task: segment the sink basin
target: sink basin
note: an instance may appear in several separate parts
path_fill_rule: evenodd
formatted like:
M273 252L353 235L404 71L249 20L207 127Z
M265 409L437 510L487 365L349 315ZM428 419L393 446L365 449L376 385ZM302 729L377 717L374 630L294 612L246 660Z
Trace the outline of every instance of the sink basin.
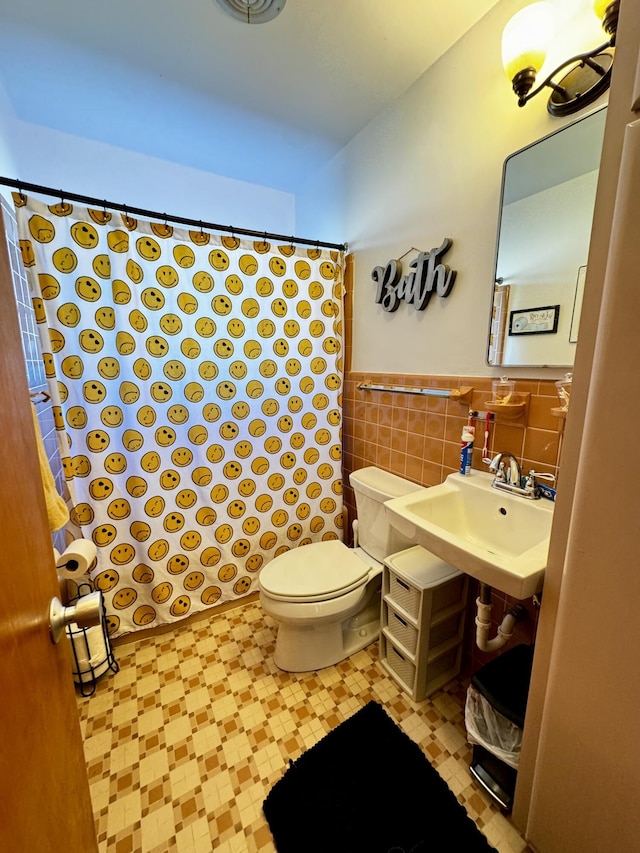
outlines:
M493 475L474 470L470 475L450 474L442 484L387 501L384 505L390 523L406 536L459 570L517 599L525 599L541 590L547 561L549 541L554 504L546 499L530 500L492 488Z

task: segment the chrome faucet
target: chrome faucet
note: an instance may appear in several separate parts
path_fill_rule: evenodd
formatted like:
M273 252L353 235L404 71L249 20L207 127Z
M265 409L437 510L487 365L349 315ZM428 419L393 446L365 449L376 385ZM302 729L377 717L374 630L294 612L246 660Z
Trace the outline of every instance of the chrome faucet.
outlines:
M536 478L555 481L554 475L537 472L530 470L524 486L521 486L521 473L519 464L513 455L506 452L497 454L492 460L484 460L489 466L489 470L495 475L492 484L493 488L515 494L531 500L536 500L541 497ZM509 469L505 465L505 460L509 461Z
M493 486L498 488L502 485L520 487L520 467L517 461L513 455L507 452L503 452L497 454L489 463L489 471L495 474ZM505 459L509 460L509 466L508 473L505 466Z

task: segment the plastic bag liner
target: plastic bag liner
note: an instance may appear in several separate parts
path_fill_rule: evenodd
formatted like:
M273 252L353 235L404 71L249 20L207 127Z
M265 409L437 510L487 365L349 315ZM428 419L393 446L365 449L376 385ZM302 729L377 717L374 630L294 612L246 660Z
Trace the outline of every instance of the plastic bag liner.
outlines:
M523 730L497 711L483 695L470 685L467 692L465 708L465 721L469 743L479 744L512 768L517 769L519 762Z

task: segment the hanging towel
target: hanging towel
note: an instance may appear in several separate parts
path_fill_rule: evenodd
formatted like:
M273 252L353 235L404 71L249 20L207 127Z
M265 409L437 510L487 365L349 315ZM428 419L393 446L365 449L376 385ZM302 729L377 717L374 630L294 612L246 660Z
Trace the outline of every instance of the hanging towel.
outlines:
M31 404L39 463L44 491L50 531L58 530L69 521L69 511L62 497L58 494L45 449L35 406Z

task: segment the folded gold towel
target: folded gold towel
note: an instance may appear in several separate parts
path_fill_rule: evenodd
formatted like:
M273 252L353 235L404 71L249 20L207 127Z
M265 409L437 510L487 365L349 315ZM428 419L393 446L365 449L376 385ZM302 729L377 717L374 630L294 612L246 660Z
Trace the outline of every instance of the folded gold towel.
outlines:
M69 512L64 500L58 493L56 489L54 479L49 463L43 441L35 406L31 403L40 470L45 498L50 530L55 531L64 526L69 520Z

